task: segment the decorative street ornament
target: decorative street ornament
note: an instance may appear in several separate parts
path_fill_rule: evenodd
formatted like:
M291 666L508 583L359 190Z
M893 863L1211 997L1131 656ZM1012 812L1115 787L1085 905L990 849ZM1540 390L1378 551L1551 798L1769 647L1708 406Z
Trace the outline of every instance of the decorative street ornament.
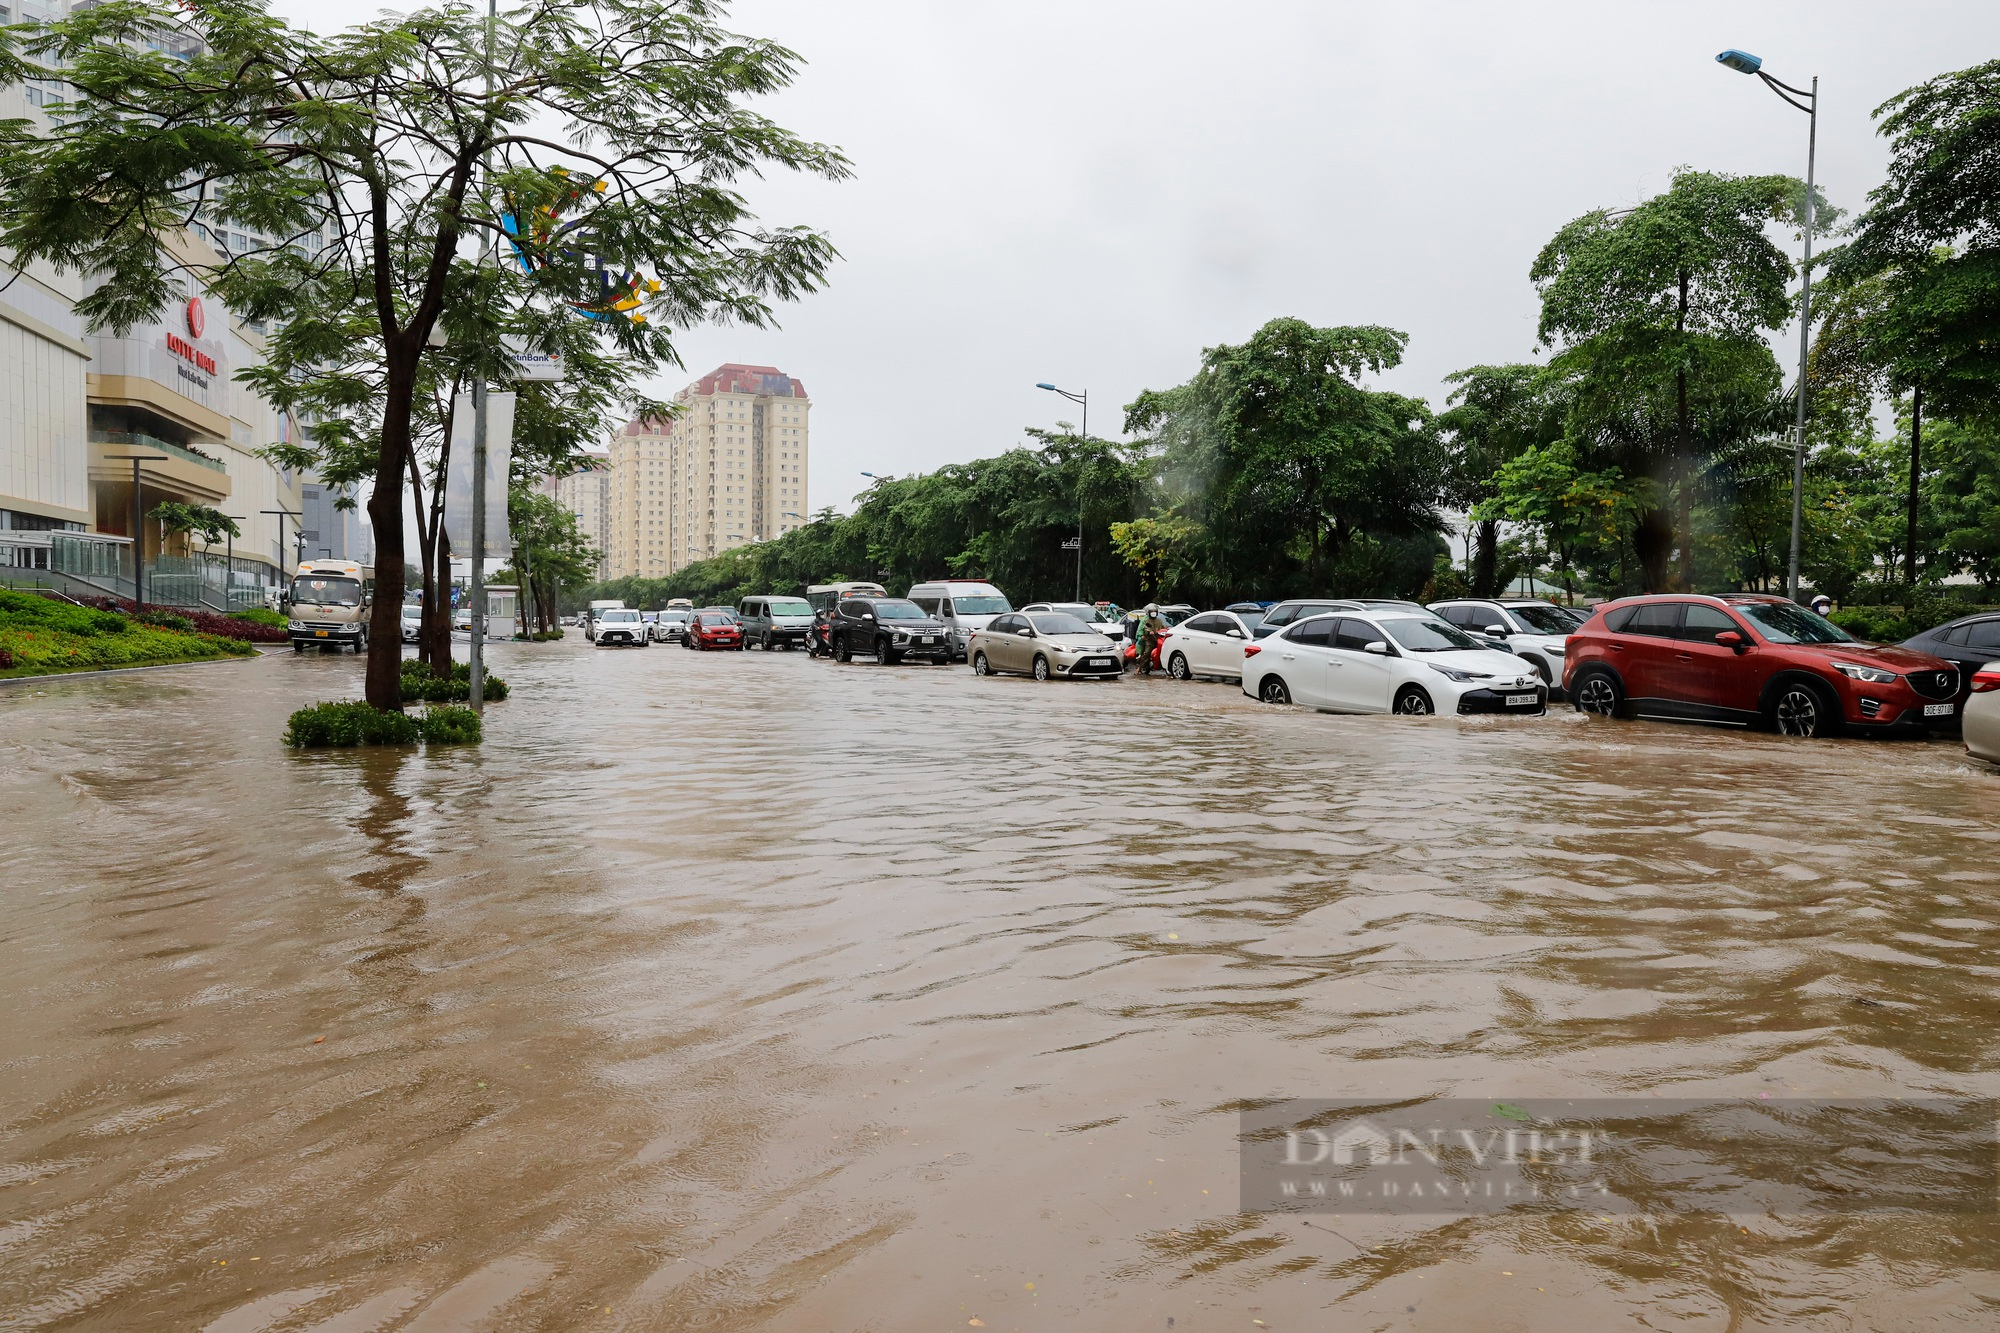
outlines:
M590 291L582 298L566 302L590 320L608 321L622 316L634 324L646 323L646 314L637 312L646 295L660 290L660 283L634 270L620 270L608 265L605 257L583 246L585 219L562 220L563 213L585 195L585 188L570 181L567 171L554 167L548 173L558 187L553 201L524 209L516 198L508 197L500 220L515 260L523 272L530 275L550 268L554 259L587 266ZM601 194L607 189L606 181L592 181L588 190Z

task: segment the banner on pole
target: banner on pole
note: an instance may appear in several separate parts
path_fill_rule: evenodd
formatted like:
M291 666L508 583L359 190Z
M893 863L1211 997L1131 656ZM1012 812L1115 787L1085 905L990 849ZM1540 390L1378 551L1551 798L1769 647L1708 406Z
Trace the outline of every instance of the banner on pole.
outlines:
M508 483L511 461L511 442L516 396L513 392L487 392L487 425L484 541L486 557L509 558L514 550L508 523ZM454 556L470 556L475 413L471 394L462 392L454 399L453 428L449 448L444 526Z

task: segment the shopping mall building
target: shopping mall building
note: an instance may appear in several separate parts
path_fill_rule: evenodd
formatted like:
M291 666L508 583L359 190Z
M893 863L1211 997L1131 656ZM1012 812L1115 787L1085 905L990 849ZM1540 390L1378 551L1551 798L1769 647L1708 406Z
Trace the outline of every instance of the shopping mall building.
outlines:
M294 425L231 377L261 356L261 338L210 297L184 290L158 322L138 325L122 334L89 332L73 310L86 288L79 276L30 268L0 291L0 584L36 582L75 594L104 591L130 597L134 546L145 569L147 601L253 605L299 560L301 503L310 480L268 463L257 451L292 437ZM206 549L200 539L165 533L151 512L166 500L209 505L236 520L242 537ZM195 263L214 258L191 250Z

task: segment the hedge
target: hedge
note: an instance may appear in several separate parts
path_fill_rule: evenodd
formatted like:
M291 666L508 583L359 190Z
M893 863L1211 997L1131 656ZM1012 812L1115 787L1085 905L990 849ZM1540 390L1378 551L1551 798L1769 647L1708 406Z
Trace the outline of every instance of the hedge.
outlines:
M468 662L453 662L449 680L438 676L418 658L405 658L401 666L401 691L404 699L433 702L470 701L470 671ZM507 699L510 691L505 680L488 672L484 678L484 701L490 702Z
M184 622L196 632L251 642L288 643L284 617L256 607L236 615L225 615L204 609L173 608L151 608L134 618L160 624L169 618ZM92 599L93 605L104 611L132 612L133 602L105 597Z
M293 748L347 748L365 745L408 745L422 740L432 744L476 743L483 737L480 716L467 707L452 705L435 706L416 716L376 709L363 701L326 701L297 710L291 715L282 743Z

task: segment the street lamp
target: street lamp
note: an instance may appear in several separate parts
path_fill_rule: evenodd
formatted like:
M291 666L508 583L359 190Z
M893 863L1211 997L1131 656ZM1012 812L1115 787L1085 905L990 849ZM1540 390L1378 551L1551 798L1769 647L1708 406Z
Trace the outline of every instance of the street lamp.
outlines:
M1075 600L1081 602L1081 573L1083 557L1083 507L1082 460L1079 456L1077 535L1075 539L1075 548L1077 553ZM1052 392L1080 405L1082 409L1081 435L1086 446L1088 441L1087 418L1088 391L1073 392L1062 389L1053 384L1037 382L1036 388Z
M1801 321L1795 433L1792 519L1787 592L1795 603L1799 596L1800 558L1803 504L1804 435L1807 406L1807 369L1810 329L1811 268L1814 235L1815 203L1814 199L1817 115L1817 75L1813 78L1810 90L1802 90L1778 80L1762 70L1761 58L1732 48L1715 56L1716 61L1742 74L1754 74L1785 102L1809 116L1808 168L1803 220L1804 231L1800 312Z

